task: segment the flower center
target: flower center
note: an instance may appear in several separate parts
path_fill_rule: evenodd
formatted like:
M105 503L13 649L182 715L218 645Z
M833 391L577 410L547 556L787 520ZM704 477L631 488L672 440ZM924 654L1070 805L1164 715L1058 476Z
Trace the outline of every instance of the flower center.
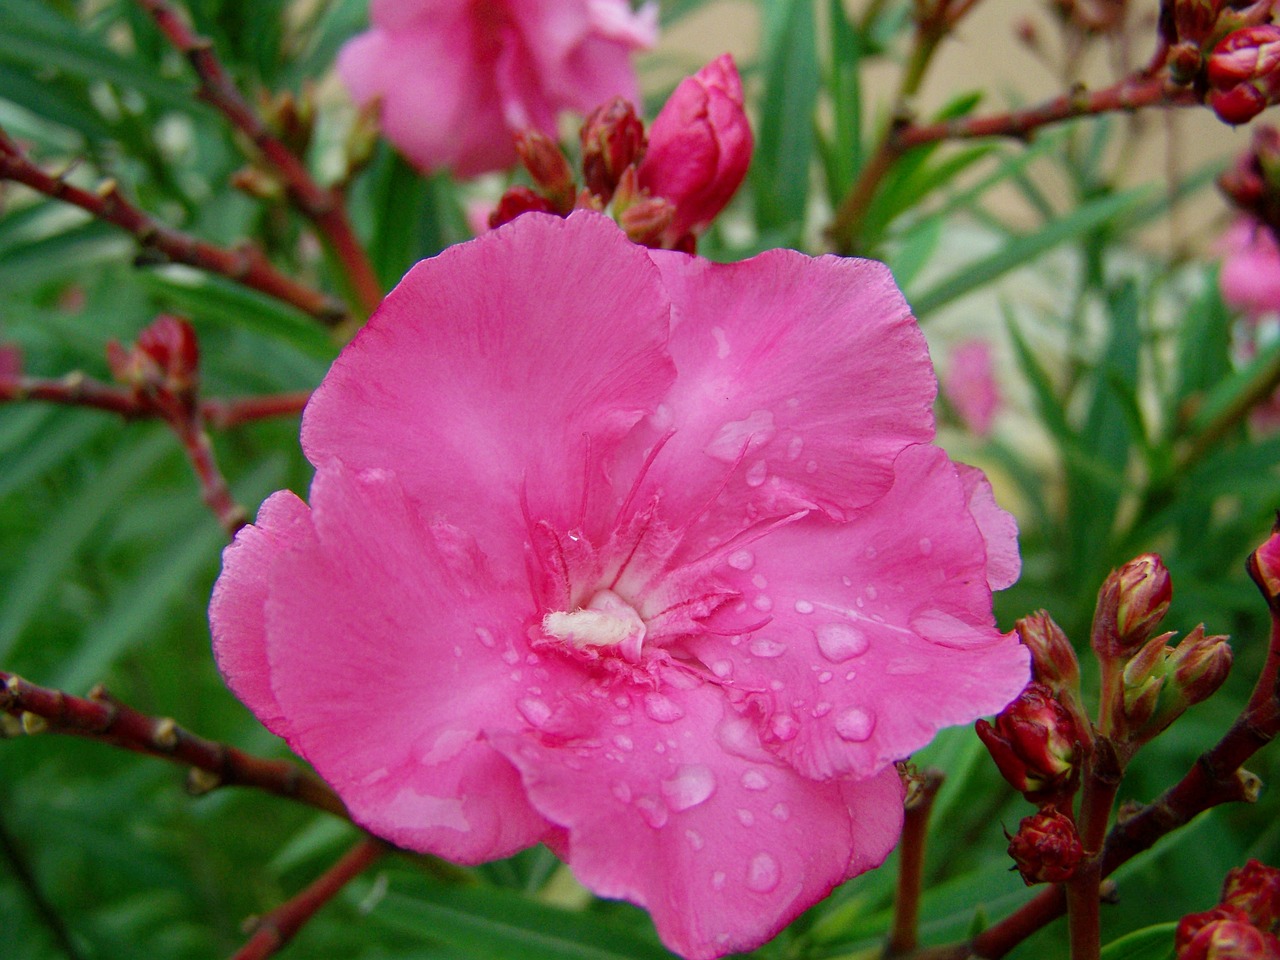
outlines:
M585 607L570 611L559 611L546 614L541 625L544 633L578 648L597 647L616 647L624 660L634 664L639 661L641 648L646 632L645 623L635 609L611 589L602 589L596 593Z

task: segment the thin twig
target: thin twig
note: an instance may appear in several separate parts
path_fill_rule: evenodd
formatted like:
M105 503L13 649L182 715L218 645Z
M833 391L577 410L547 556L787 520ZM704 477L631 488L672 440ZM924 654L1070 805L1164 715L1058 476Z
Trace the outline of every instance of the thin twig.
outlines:
M273 955L290 941L307 921L348 883L371 865L390 849L385 843L372 837L365 837L358 842L339 860L307 888L283 904L257 920L252 936L241 949L234 954L231 960L263 960Z
M191 64L199 80L199 96L220 112L257 147L263 158L283 180L289 196L297 210L312 223L327 241L344 269L359 303L366 313L371 313L382 300L382 291L367 253L357 238L346 214L344 198L340 192L322 187L313 178L302 161L276 136L242 96L220 63L209 40L194 33L166 0L138 0L139 4L153 19L166 38Z
M924 874L924 860L929 819L933 803L944 780L944 773L935 769L926 769L910 786L905 808L904 825L899 847L899 865L892 928L885 954L886 958L910 955L918 947L918 921Z
M87 699L35 685L11 673L0 670L0 710L20 719L28 732L56 732L95 740L192 768L187 787L194 794L202 794L221 786L248 786L291 799L349 820L345 805L325 782L290 761L260 758L224 744L202 738L182 728L173 719L151 717L111 698L102 687L96 687Z
M335 326L346 319L347 313L342 305L328 296L288 277L273 267L258 248L249 244L233 248L220 247L160 223L124 198L114 180L105 181L93 192L46 173L27 157L14 141L0 127L0 181L8 180L21 183L46 196L78 207L97 219L120 228L134 237L147 255L138 259L148 264L179 263L222 276L298 308L329 326Z

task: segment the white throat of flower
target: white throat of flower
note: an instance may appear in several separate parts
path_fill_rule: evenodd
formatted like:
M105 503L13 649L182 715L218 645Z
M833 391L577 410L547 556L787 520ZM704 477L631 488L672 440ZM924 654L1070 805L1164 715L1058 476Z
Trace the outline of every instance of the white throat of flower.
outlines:
M543 633L581 649L591 647L617 647L623 658L630 662L637 662L646 631L644 622L635 609L614 591L606 589L596 593L585 607L569 612L559 611L546 614L542 624Z

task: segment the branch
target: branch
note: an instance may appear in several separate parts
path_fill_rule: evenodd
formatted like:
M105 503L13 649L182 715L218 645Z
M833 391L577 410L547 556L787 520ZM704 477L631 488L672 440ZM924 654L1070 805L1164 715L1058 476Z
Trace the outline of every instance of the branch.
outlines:
M899 847L899 869L894 903L893 926L885 951L885 957L889 958L909 955L917 949L919 910L923 884L925 851L930 813L937 794L943 783L945 774L935 769L925 769L914 782L909 782L909 791L905 806L904 824Z
M148 256L140 257L139 262L179 263L222 276L298 308L329 326L336 326L345 320L347 312L341 304L324 294L293 280L274 268L257 247L247 244L232 249L211 244L160 223L125 199L114 180L105 180L94 192L79 188L58 177L48 175L31 161L0 127L0 181L9 180L21 183L46 196L78 207L97 219L111 224L132 235Z
M251 939L233 956L232 960L265 960L287 944L307 921L348 883L371 865L390 849L384 842L365 836L336 863L304 890L257 921Z
M326 239L343 267L359 302L366 313L372 313L382 300L382 290L367 254L357 238L345 212L344 199L340 192L323 188L317 184L299 158L277 138L242 96L220 63L209 40L192 32L167 0L137 0L168 40L191 64L199 80L199 97L214 107L253 142L266 162L283 179L288 194L297 210L312 223Z
M111 698L100 685L84 699L57 690L36 686L11 673L0 671L0 710L20 719L26 733L49 731L99 741L189 767L188 790L198 796L221 786L250 786L290 799L349 820L345 806L333 790L316 776L289 761L260 758L224 744L204 739L182 728L173 719L151 717Z

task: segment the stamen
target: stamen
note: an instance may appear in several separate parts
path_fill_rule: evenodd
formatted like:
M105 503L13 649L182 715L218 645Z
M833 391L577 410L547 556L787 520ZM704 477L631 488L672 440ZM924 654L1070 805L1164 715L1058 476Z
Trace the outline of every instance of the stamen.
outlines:
M631 488L618 512L615 521L615 528L620 528L623 524L642 483L661 450L674 435L675 431L673 430L665 434L656 442L639 470Z

